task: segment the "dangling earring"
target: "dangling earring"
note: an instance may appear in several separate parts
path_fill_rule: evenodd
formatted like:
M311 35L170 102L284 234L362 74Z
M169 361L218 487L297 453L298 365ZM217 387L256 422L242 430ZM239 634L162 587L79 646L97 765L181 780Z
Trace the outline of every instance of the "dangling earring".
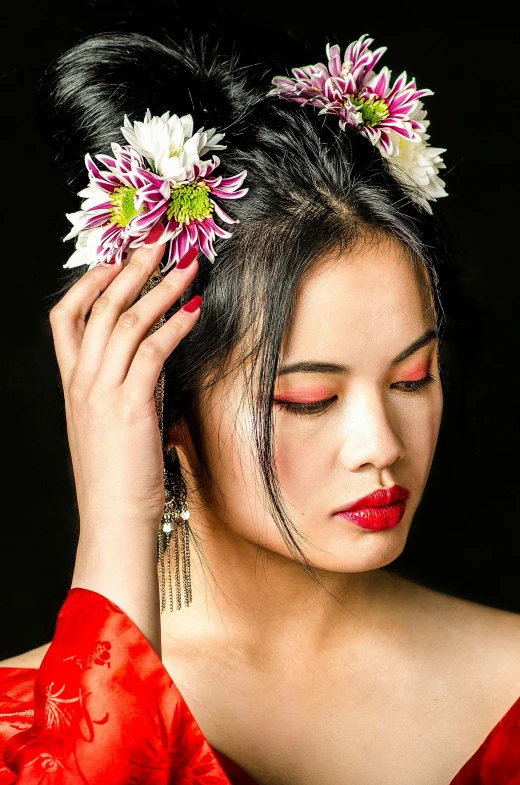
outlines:
M188 509L186 486L180 472L180 466L175 474L171 469L172 460L167 447L167 436L164 429L164 408L165 370L163 366L154 391L154 397L161 439L163 455L163 477L165 492L165 506L158 532L157 552L159 575L160 604L161 612L166 609L166 593L168 593L170 611L174 611L172 577L171 552L171 540L173 540L174 562L173 567L176 591L176 606L179 611L182 607L181 574L184 593L184 602L187 607L192 600L190 561L190 528L189 523L190 513ZM161 281L162 273L158 268L145 285L140 295L141 298ZM149 331L149 336L165 323L166 319L164 314ZM166 576L168 580L168 588L166 592Z
M189 606L192 599L190 560L190 528L189 523L190 513L188 508L186 487L181 475L174 476L170 468L171 457L166 452L165 457L164 477L166 498L165 508L158 535L159 580L160 588L161 611L165 610L166 604L166 576L168 580L168 594L170 611L174 610L173 595L171 557L171 543L173 540L174 571L176 606L179 611L182 606L181 575L185 606Z

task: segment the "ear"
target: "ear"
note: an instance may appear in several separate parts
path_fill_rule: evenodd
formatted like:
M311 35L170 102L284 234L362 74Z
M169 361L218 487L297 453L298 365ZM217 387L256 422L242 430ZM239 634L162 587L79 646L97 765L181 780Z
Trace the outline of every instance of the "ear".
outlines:
M188 430L186 424L183 419L180 423L170 429L167 436L167 448L170 449L175 446L185 444L188 434Z
M189 429L184 419L180 423L170 429L167 436L167 449L177 448L177 455L182 464L190 474L198 475L200 468L199 462L194 447Z
M167 438L167 449L170 449L175 446L180 445L186 445L189 438L189 432L186 424L184 418L180 423L170 429Z

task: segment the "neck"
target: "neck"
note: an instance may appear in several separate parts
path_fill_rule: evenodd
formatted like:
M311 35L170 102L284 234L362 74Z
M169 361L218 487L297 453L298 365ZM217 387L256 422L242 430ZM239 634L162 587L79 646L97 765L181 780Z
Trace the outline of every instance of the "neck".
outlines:
M326 642L348 633L354 639L379 621L389 617L388 599L393 587L397 587L401 579L382 568L358 573L340 573L317 570L325 590L311 578L297 561L244 539L225 525L201 526L193 513L189 523L195 532L200 532L201 557L192 541L190 545L191 577L193 600L188 608L183 604L181 610L163 611L161 618L162 634L165 641L178 639L233 640L242 645L287 649L291 644L310 653L321 650Z

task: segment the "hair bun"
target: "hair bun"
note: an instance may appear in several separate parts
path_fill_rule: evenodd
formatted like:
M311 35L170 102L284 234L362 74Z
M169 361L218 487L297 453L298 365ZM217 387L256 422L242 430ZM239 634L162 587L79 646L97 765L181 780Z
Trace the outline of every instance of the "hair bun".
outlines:
M147 109L159 115L167 111L177 115L192 114L196 126L225 128L237 118L251 100L251 95L234 70L234 60L226 59L208 50L207 38L203 37L196 41L190 33L181 45L169 39L164 43L143 34L119 32L91 36L58 56L47 69L40 85L37 111L40 129L45 139L57 149L57 163L71 170L74 175L83 168L83 158L86 153L96 154L107 152L113 140L125 144L120 129L125 114L134 119L142 119Z

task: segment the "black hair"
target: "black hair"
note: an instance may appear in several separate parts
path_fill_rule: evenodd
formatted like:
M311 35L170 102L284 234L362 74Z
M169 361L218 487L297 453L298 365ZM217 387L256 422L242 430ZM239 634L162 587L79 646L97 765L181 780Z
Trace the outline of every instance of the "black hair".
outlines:
M65 167L76 190L85 185L83 155L109 152L111 141L126 143L119 130L125 113L132 120L142 120L147 109L153 113L193 114L195 127L215 128L226 133L219 172L225 177L247 169L248 196L226 204L226 208L239 222L231 228L233 238L217 242L214 266L201 256L198 275L167 317L195 294L201 294L205 302L197 323L166 362L165 424L170 427L186 422L207 482L211 481L202 428L201 405L211 386L231 370L230 361L248 369L247 388L254 413L255 445L269 507L287 546L306 571L321 583L314 567L301 548L302 537L285 510L273 461L273 425L272 400L282 340L294 318L296 289L323 254L351 249L368 238L393 238L426 273L430 282L440 339L444 328L443 287L448 284L450 267L450 237L435 204L431 214L414 199L414 193L395 178L377 148L355 130L341 131L336 116L319 115L316 109L267 96L270 78L260 84L234 55L223 57L205 39L188 34L182 43L130 32L93 35L57 57L45 74L39 90L40 125L58 150L57 163ZM77 268L67 272L66 289L85 271Z

